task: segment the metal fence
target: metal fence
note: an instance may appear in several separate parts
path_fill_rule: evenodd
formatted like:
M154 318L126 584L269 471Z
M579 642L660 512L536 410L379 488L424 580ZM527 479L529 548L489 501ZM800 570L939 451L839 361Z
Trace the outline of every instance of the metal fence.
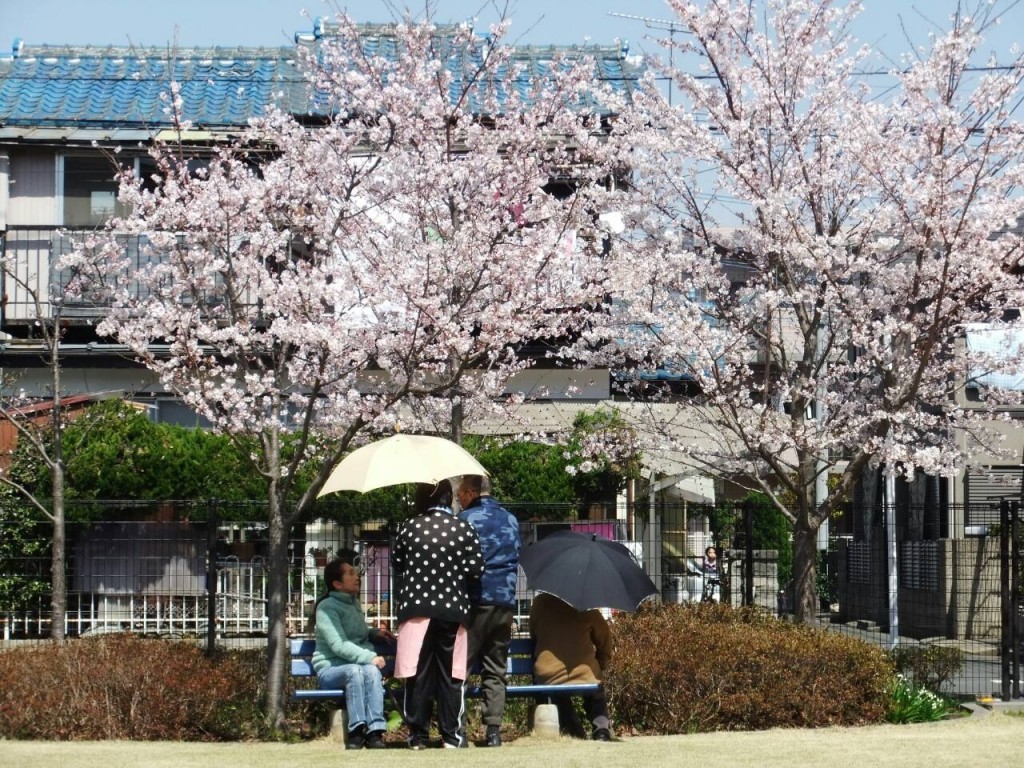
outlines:
M263 638L267 631L266 527L261 503L165 503L82 505L75 514L98 519L67 524L67 610L63 619L66 635L74 637L117 631L172 637ZM959 510L956 517L975 535L927 540L892 539L882 525L869 536L833 535L818 564L819 621L828 628L882 646L949 646L962 651L965 665L944 691L953 695L1018 697L1021 616L1019 534L1014 507L1005 503L1003 510ZM584 520L568 505L508 505L519 518L524 547L560 528L591 532L625 543L655 582L665 602L699 601L708 586L699 565L706 544L718 544L723 577L717 599L736 605L753 603L779 615L792 611L792 592L778 579L777 552L739 546L711 531L699 507L656 510L590 507ZM351 504L319 507L317 519L297 526L290 536L287 627L290 634L303 634L314 602L323 591L322 566L340 548L359 551L364 567L362 602L370 621L393 626L390 544L396 522L407 514L403 504L384 511ZM51 632L49 527L25 514L0 517L0 641L8 645L46 640ZM527 631L532 591L521 573L516 619L519 631ZM897 571L893 581L888 572L894 542ZM115 508L131 520L109 521ZM895 520L909 519L914 513L905 509Z
M862 527L859 534L832 537L820 578L823 617L832 629L890 648L954 648L963 654L964 666L947 685L946 692L963 696L994 696L1005 699L1021 697L1019 666L1022 653L1021 634L1023 622L1020 578L1021 533L1016 504L1005 501L941 510L942 528L958 533L954 538L913 539L909 522L936 512L904 507L891 517L896 523L895 536L887 530L883 509L855 510L865 519L880 521L878 525Z
M144 520L75 522L66 524L67 609L64 619L65 635L75 637L119 631L174 637L214 633L219 637L257 637L267 635L267 525L259 521L222 521L219 515L251 509L260 505L228 505L218 501L215 509L207 504L130 505L129 509ZM324 591L322 573L325 562L342 548L359 552L364 569L361 601L370 621L392 626L395 620L390 598L394 587L389 555L395 519L372 518L346 522L345 517L359 517L360 510L351 507L336 519L320 519L295 527L289 542L287 631L293 635L304 632L314 602ZM0 640L9 642L45 640L51 633L50 582L50 533L47 523L0 521L0 573ZM526 545L555 530L566 529L595 533L618 541L624 538L623 524L615 520L552 520L547 517L520 523L521 539ZM533 596L521 577L517 620L524 628ZM549 516L566 510L548 506L529 510ZM214 599L215 626L209 626L210 600Z

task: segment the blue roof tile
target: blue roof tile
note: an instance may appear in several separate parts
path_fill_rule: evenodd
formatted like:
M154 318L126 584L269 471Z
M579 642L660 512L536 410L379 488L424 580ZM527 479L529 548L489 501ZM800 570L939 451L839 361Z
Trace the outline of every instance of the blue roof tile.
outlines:
M324 110L324 96L312 97L297 64L295 47L186 49L170 55L165 49L81 48L43 46L23 48L16 57L0 60L0 126L108 128L138 127L159 128L172 124L168 112L171 78L180 85L183 118L202 128L236 127L261 114L279 92L284 94L284 107L299 116ZM630 92L637 76L620 48L587 48L517 47L515 62L524 69L514 85L518 98L527 99L533 85L548 75L557 54L564 53L571 57L589 55L595 59L595 78L609 82L620 91ZM460 77L478 58L477 53L443 48L450 40L442 34L437 38L454 77L452 95L458 94ZM367 27L366 51L395 60L399 53L396 38L383 27ZM470 96L474 111L483 111L488 89L484 83ZM318 45L329 29L318 23L321 35L312 42L300 39L297 45ZM496 92L498 107L510 94Z
M159 127L171 124L167 112L171 77L181 85L184 118L204 127L239 126L259 114L271 100L271 94L289 79L301 84L301 76L294 65L294 49L197 50L178 53L172 61L165 60L165 50L128 51L117 49L69 49L44 47L23 49L19 57L0 62L0 121L5 125L108 127L121 127L130 124Z

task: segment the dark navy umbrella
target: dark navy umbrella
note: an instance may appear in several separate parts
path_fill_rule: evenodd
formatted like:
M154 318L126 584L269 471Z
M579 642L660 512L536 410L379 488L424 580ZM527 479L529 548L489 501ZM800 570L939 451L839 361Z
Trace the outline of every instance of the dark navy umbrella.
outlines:
M527 547L521 552L520 563L527 578L528 588L552 594L581 611L593 608L612 608L631 612L636 610L640 602L658 592L655 585L642 569L632 554L624 545L596 535L567 531L558 531Z

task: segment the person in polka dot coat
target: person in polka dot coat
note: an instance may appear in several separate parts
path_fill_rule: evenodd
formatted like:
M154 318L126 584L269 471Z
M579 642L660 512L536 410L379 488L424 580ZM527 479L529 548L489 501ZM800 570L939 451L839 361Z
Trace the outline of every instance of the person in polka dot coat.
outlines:
M461 727L466 671L466 626L469 610L469 589L483 574L483 560L477 535L473 526L451 514L452 486L447 479L435 486L422 484L417 487L416 515L399 526L390 560L397 580L397 612L399 640L395 676L406 677L403 707L405 720L410 729L410 748L420 748L425 745L435 699L439 729L445 747L466 747L466 739Z

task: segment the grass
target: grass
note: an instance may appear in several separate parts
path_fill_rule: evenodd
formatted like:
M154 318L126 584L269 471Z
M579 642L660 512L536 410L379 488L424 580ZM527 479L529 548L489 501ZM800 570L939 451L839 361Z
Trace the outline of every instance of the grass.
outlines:
M882 765L893 767L959 768L968 763L994 768L1021 765L1019 749L1024 740L1024 718L1000 713L917 725L884 725L856 728L796 729L749 732L723 732L678 736L626 738L607 744L561 739L551 742L525 737L497 749L472 748L461 752L433 749L416 753L398 747L379 752L362 751L341 754L340 745L328 740L300 743L58 742L0 742L0 765L43 765L64 768L207 768L212 765L244 765L248 768L337 768L339 760L354 766L415 766L419 768L449 768L459 763L481 768L533 768L539 765L573 768L693 765L707 763L742 768L855 765Z

